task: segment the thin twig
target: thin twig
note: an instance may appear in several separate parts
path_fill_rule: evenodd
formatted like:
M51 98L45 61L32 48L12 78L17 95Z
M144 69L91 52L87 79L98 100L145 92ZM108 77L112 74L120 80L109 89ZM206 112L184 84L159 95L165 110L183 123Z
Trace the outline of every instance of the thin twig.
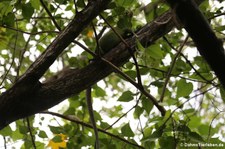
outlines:
M210 124L207 138L207 141L209 141L212 127L212 124L213 122L219 114L224 113L225 111L219 111L213 118Z
M4 149L7 149L7 143L6 138L7 137L3 136L4 142Z
M137 106L139 102L139 99L141 98L139 98L134 106L133 106L126 112L115 121L109 126L103 130L107 130L113 127L113 125L114 125L124 117L132 110L136 107L137 107ZM140 95L140 97L141 97L141 96Z
M138 65L137 59L135 58L134 53L132 50L132 49L120 34L115 30L105 18L101 15L100 16L104 21L113 31L120 39L122 42L123 43L124 43L126 47L134 62L136 68L136 72L138 83L140 86L141 87L143 88L141 77L140 72Z
M167 86L168 83L170 79L171 74L176 62L177 58L179 57L182 50L185 44L189 37L190 36L187 36L182 44L178 50L176 55L175 56L170 67L166 76L166 78L162 91L160 98L160 100L158 101L163 102L163 100Z
M18 32L30 35L35 35L49 33L53 33L57 34L60 32L56 31L47 31L33 32L29 32L18 29L16 29L12 27L3 25L2 27L0 24L0 27L5 28Z
M95 58L99 57L96 55L98 54L96 54L88 48L78 41L76 40L74 40L73 43L77 44L79 46L83 49L90 54Z
M16 36L13 49L12 57L12 61L11 61L9 69L8 68L3 78L1 83L0 84L1 87L2 85L10 71L14 63L15 57L15 53L17 45L18 36L18 32L16 32ZM18 29L18 24L16 21L16 26Z
M43 7L51 19L56 28L60 31L61 31L61 28L60 27L53 16L52 15L51 13L46 6L43 1L44 0L40 0L41 3Z
M199 77L207 82L207 83L212 84L215 86L216 86L214 82L207 80L203 75L202 77L201 73L199 73L187 58L181 53L181 55L186 61L189 65ZM163 38L172 49L176 51L176 50L173 46L168 40L165 36Z
M79 120L71 117L69 116L65 116L54 112L44 111L42 112L38 112L41 114L48 114L62 118L66 120L68 120L72 122L74 122L81 125L89 128L93 128L92 125L89 124ZM143 149L145 148L139 145L129 141L123 138L122 138L119 136L106 131L100 128L97 128L99 132L101 132L110 136L126 143L142 149Z
M34 148L35 149L36 149L36 144L35 143L34 136L33 136L30 124L29 118L28 117L26 118L28 130L30 134L32 144Z
M166 111L163 106L159 105L158 101L150 94L142 87L144 86L142 86L134 81L134 80L124 73L116 66L109 61L101 57L101 60L108 65L116 72L122 76L129 82L133 85L138 89L140 89L138 90L147 97L148 97L148 98L158 109L158 110L162 113L160 114L164 116Z

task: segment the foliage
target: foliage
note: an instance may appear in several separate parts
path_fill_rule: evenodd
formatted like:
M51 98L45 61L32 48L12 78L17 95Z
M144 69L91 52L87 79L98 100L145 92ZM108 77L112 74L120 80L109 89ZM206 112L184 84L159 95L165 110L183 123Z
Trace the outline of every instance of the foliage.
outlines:
M94 85L92 94L95 119L99 130L100 147L105 149L118 148L177 148L186 148L190 145L204 145L208 143L225 146L224 115L225 90L220 86L214 74L195 48L191 39L185 42L186 31L174 29L164 37L158 40L146 49L138 40L136 43L137 51L135 55L139 68L138 74L133 58L119 69L135 81L140 77L144 89L158 100L160 105L166 108L166 114L162 117L151 101L142 92L116 73L111 74L101 81ZM0 5L0 70L1 93L8 89L13 83L51 43L58 34L59 30L46 11L41 1L31 0L24 1L16 0L1 0ZM6 146L16 143L15 147L19 143L22 148L40 148L49 147L54 149L61 148L94 148L95 141L94 132L90 125L85 96L85 91L71 97L51 110L50 116L42 113L23 120L19 120L0 131L1 141ZM105 28L109 29L108 23L112 27L128 28L134 31L156 18L169 9L168 5L160 0L152 0L145 8L141 1L129 0L115 0L109 4L107 10L101 13L101 17L96 18L89 27L85 28L77 40L94 52L97 44L94 36L93 25L99 34ZM75 44L70 44L50 68L42 79L48 78L65 66L80 68L86 66L93 57L85 50ZM44 4L51 13L61 30L67 25L76 13L84 8L87 3L87 0L77 0L75 6L74 1L60 0L54 0L50 2L44 1ZM204 1L199 7L210 21L218 37L224 41L225 25L221 15L224 15L225 3L217 1ZM179 49L183 43L184 48Z

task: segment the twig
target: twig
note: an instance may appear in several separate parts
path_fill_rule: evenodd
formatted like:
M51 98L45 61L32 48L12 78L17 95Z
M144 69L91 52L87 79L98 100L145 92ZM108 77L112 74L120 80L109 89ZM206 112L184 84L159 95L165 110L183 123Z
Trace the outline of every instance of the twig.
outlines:
M142 81L141 82L141 77L138 65L138 63L134 55L134 51L133 53L132 49L127 43L121 35L115 30L105 18L101 15L100 16L104 21L113 31L120 39L122 42L123 43L124 43L126 47L134 62L136 68L136 72L138 83L140 86L141 87L143 88Z
M129 82L142 92L158 109L158 110L162 113L160 114L164 116L166 111L163 106L159 105L157 100L142 87L144 86L142 86L134 81L134 80L120 70L120 69L110 62L103 58L101 58L101 60L112 68L113 68L115 72L116 72L122 76Z
M16 29L12 27L4 25L2 27L0 24L0 27L6 28L11 30L15 30L14 31L26 34L31 35L35 35L47 33L53 33L57 34L60 32L56 31L44 31L36 32L32 33L34 32L29 32L18 29Z
M219 111L213 118L210 124L207 138L207 141L209 141L210 133L211 133L212 125L213 122L219 114L224 113L225 111Z
M3 135L4 143L4 149L7 149L6 137L4 136Z
M88 110L89 111L90 121L91 121L95 136L95 149L100 149L100 145L99 141L98 130L97 128L95 119L94 114L92 103L91 89L93 88L90 87L86 89L86 98Z
M139 99L141 98L139 98L134 106L132 107L126 112L121 116L114 122L109 126L103 130L107 130L111 128L112 128L113 124L114 125L125 116L132 110L136 107L137 107L137 106L139 102ZM140 95L140 97L141 97L141 96Z
M26 118L28 130L30 134L32 144L34 148L35 149L36 149L36 144L35 143L34 136L33 136L30 124L29 118L28 117Z
M38 112L41 114L48 114L62 118L66 120L68 120L72 122L74 122L81 125L89 128L93 128L92 125L89 124L74 118L67 116L62 115L54 112L44 111L42 112ZM145 148L139 145L129 141L125 139L120 137L121 136L115 135L100 128L97 128L99 132L101 132L110 136L126 143L142 149L143 149Z
M60 27L53 16L52 15L51 13L46 6L43 1L44 0L40 0L41 3L43 7L51 19L56 28L60 31L61 31L61 28Z
M16 35L14 44L12 56L12 60L10 64L10 66L7 70L3 78L1 84L0 82L0 87L2 85L5 80L13 65L14 64L15 54L16 49L17 45L18 36L18 32L16 32ZM16 26L18 29L18 24L16 21Z
M215 83L212 82L208 80L203 76L202 77L201 73L199 73L187 58L181 53L181 55L186 61L189 65L199 77L207 82L207 83L212 84L215 86ZM167 43L173 50L177 51L176 48L174 48L172 44L168 41L168 39L164 36L163 38Z
M159 101L162 102L163 102L163 100L165 93L167 85L170 79L171 74L176 62L177 58L179 57L182 50L185 44L189 37L190 36L187 36L182 44L178 50L176 56L175 54L174 60L173 60L171 65L168 71L164 85L162 91L161 96Z

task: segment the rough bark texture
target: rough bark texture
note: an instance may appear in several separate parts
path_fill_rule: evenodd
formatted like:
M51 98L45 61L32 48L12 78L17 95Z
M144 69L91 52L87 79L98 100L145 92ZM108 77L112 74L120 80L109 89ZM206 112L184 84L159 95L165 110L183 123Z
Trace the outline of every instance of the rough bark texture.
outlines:
M0 96L0 128L4 127L10 123L18 119L26 117L36 113L47 109L57 104L67 98L84 90L88 87L94 84L108 75L113 72L113 69L100 60L96 60L84 68L80 69L70 70L65 70L68 72L63 76L58 79L54 79L48 82L42 84L35 81L37 77L28 77L32 70L37 68L34 63L28 70L17 83L14 84L12 88L7 91ZM171 18L171 13L168 12L163 15L151 23L146 25L136 33L140 41L144 45L149 45L156 40L169 32L174 26L172 19L168 20L168 18ZM105 59L111 62L116 66L120 66L129 60L130 55L124 44L120 43L118 46L105 55ZM136 37L130 37L126 41L130 47L134 49L135 45ZM41 60L45 58L38 58L37 63L42 63ZM157 23L155 22L168 22L166 24ZM39 65L36 66L39 68ZM39 69L43 69L42 67ZM45 64L44 67L45 70Z
M111 0L92 0L94 1L89 1L88 5L81 11L77 13L73 20L64 28L56 38L48 47L42 54L28 69L17 81L10 89L3 93L0 97L0 129L2 128L11 122L17 119L25 116L34 113L32 108L36 109L38 105L33 105L32 103L35 98L36 92L41 88L41 84L39 80L47 70L62 52L81 32L85 27L89 25L92 20L102 11L103 11ZM40 102L41 104L41 99Z
M219 40L216 36L209 24L207 20L198 8L196 4L193 0L167 0L167 1L171 6L180 21L193 40L197 48L200 53L205 59L215 73L218 78L223 86L224 88L225 86L225 57L223 45L222 41Z
M84 90L113 72L113 68L108 65L99 59L96 60L84 68L67 70L67 74L57 79L46 82L42 84L38 81L40 78L59 55L79 34L91 21L93 19L102 11L110 0L96 0L94 1L90 1L86 8L76 16L72 22L64 29L46 50L31 66L24 75L22 75L16 83L8 90L0 96L0 129L4 128L8 124L20 118L23 118L47 109L57 104L67 98ZM225 85L225 69L223 69L225 64L224 52L220 41L216 37L206 20L192 0L167 0L171 5L181 22L192 38L200 52L210 65L220 80L223 85ZM140 42L145 46L149 45L159 38L168 33L174 26L172 19L167 20L173 15L169 12L167 12L142 28L136 33ZM124 44L122 42L103 57L117 66L121 66L129 60L130 55ZM125 40L134 51L136 37L131 37Z

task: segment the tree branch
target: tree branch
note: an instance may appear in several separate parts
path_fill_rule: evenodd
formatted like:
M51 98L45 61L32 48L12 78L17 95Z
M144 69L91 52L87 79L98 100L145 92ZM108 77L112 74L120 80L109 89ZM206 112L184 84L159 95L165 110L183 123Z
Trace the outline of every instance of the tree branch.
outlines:
M212 29L207 20L203 15L199 9L194 1L195 0L167 0L168 4L169 3L176 14L179 20L184 26L184 27L189 34L190 36L193 40L197 48L200 53L205 59L215 73L218 78L223 86L224 88L225 86L225 57L223 45L222 41L218 39Z
M14 85L0 96L0 129L8 124L13 121L17 119L25 116L32 111L29 107L32 102L32 97L36 94L37 90L41 88L41 84L39 80L43 75L46 71L63 51L81 32L101 11L105 9L110 0L96 0L94 1L90 1L84 9L78 13L76 15L72 21L68 25L65 29L61 31L55 39L47 48L42 54L28 69L16 82ZM19 109L23 107L25 109Z
M54 116L56 116L69 121L75 123L76 123L89 128L93 128L93 126L89 124L77 119L72 117L59 114L54 112L44 111L45 112L40 112L40 114L48 114ZM109 136L113 137L113 138L117 139L126 143L142 149L143 149L145 148L141 146L123 138L119 136L114 134L102 129L98 128L97 128L99 132L106 134Z
M72 20L62 32L61 31L55 40L54 40L42 54L40 57L38 57L36 61L29 67L27 71L20 79L22 79L25 77L31 76L35 79L40 79L46 71L62 52L70 43L74 41L74 40L82 31L85 27L89 25L92 20L102 11L105 9L110 0L97 0L95 1L90 1L88 4L81 12L77 13L73 20Z
M0 96L0 130L10 123L18 119L26 117L49 108L57 104L65 99L86 89L100 80L107 76L114 71L113 68L104 63L102 60L98 59L82 69L69 69L63 77L49 81L43 84L38 82L39 79L60 54L80 33L91 21L94 18L98 15L100 11L104 9L107 4L110 0L97 0L95 1L91 1L84 10L78 13L72 21L58 36L48 47L44 53L36 60L12 87ZM144 46L148 46L154 42L154 41L168 33L174 26L173 20L168 20L171 16L171 12L167 12L156 19L151 23L148 24L143 27L136 33L137 37L135 36L126 39L126 42L133 51L135 50L135 41L138 39ZM128 61L130 57L130 53L126 50L127 46L121 43L103 57L117 67L122 65ZM203 42L209 47L213 47L215 51L222 44L210 45L211 41L209 37L206 36L210 41ZM197 16L189 14L191 17L189 22L198 22L199 21ZM213 59L213 61L219 58L212 56L215 52L210 49L210 55ZM224 66L222 66L225 62L224 62L217 66L222 69L220 70L225 72ZM221 51L219 50L216 54L221 58ZM199 36L190 34L192 36L197 40ZM213 39L216 39L214 34L210 32ZM186 24L187 31L192 30ZM206 30L200 30L200 37L204 31ZM179 6L177 12L182 12ZM201 45L197 44L197 48L201 47ZM206 25L206 29L211 29ZM198 30L195 30L197 34L199 34ZM166 22L164 23L156 23L158 22ZM200 40L199 43L204 41ZM193 21L193 16L195 20ZM183 22L185 22L184 18ZM216 69L215 71L217 75Z

